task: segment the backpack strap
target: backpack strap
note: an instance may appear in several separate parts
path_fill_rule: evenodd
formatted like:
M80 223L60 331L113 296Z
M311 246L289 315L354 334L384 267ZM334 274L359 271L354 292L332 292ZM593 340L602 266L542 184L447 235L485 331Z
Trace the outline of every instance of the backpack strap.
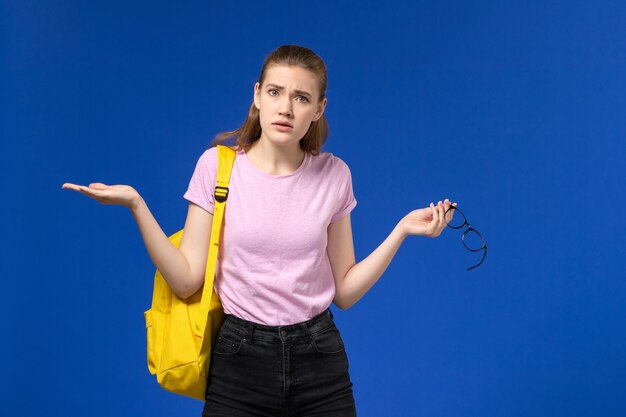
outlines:
M217 179L214 194L214 210L208 256L206 267L205 278L198 320L196 321L197 327L197 336L204 337L206 324L211 300L213 293L213 288L221 231L228 192L228 188L233 165L235 160L236 154L235 150L227 146L222 145L218 145L218 162Z

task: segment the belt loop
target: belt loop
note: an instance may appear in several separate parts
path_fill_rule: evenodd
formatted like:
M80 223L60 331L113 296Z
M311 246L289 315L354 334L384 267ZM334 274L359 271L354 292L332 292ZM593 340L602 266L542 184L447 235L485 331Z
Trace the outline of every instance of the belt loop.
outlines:
M307 322L304 322L300 323L301 326L305 335L305 336L310 337L311 335L310 331L306 323Z
M334 319L332 312L329 306L328 310L327 310L332 320L333 319Z
M248 321L248 341L252 343L254 330L255 323L250 321Z

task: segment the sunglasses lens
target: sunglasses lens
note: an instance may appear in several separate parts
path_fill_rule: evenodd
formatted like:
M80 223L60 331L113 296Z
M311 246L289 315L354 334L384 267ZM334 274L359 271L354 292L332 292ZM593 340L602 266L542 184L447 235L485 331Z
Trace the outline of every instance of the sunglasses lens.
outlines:
M467 232L464 236L463 242L466 247L470 250L475 251L481 250L485 243L480 234L472 229L467 231Z
M445 215L446 224L450 227L455 229L460 228L465 224L466 220L463 214L457 210L453 209L448 211Z

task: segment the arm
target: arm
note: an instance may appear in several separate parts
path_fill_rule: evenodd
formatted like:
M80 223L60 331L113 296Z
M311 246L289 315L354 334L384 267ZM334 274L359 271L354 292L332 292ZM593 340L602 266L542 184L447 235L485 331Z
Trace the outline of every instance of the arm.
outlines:
M336 289L334 303L341 309L347 309L357 302L378 280L387 268L406 236L401 231L397 225L384 242L366 258L355 265L355 258L352 235L350 215L349 214L336 222L331 224L328 229L328 245L327 250L334 276Z
M193 203L189 203L188 213L181 242L178 249L171 243L149 210L142 198L136 204L131 207L131 211L137 223L150 257L152 261L174 292L181 298L187 298L196 292L204 282L213 215Z
M136 221L152 262L157 267L168 284L179 297L186 298L192 295L201 287L204 282L213 217L213 215L196 205L190 202L183 236L179 248L175 247L169 240L148 208L144 200L134 188L127 185L116 185L110 186L100 183L93 183L88 186L83 186L66 182L62 188L74 190L90 197L103 204L110 204L121 205L129 208Z
M432 204L429 208L415 210L406 215L396 226L389 235L368 257L356 264L353 244L350 215L349 214L338 221L329 225L327 250L335 282L335 294L334 303L341 309L347 309L357 302L378 280L387 268L405 238L410 234L437 237L446 225L443 216L450 204L447 198L442 204L441 200L436 207Z

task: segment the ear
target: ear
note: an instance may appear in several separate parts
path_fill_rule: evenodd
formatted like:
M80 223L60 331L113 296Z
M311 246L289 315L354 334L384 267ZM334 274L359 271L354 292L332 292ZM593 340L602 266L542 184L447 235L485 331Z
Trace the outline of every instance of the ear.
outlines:
M318 121L322 116L326 106L327 102L327 98L325 96L324 99L318 104L318 108L313 119L313 121Z
M259 109L260 111L260 85L257 81L254 86L254 104L258 111Z

